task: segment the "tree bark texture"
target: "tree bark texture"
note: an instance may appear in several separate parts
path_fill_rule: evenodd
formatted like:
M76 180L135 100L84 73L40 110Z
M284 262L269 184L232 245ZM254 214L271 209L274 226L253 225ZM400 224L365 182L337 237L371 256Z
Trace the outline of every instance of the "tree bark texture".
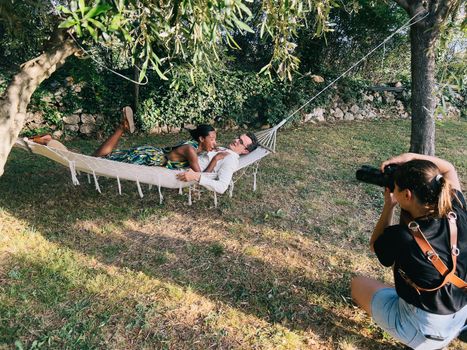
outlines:
M410 151L421 154L434 155L435 151L435 134L434 111L436 106L435 75L435 56L434 47L437 37L430 27L429 21L422 20L422 21L411 27L410 33L411 49L411 73L412 117L411 130Z
M434 155L435 151L435 131L434 112L436 105L435 72L435 50L438 40L440 32L440 27L447 17L459 9L460 0L393 0L400 6L405 9L408 14L411 18L415 16L414 21L424 17L410 28L411 56L411 76L412 84L411 88L412 96L412 119L411 130L410 151L422 154Z
M65 62L66 58L75 53L79 50L72 40L68 38L66 32L62 31L56 31L51 39L49 48L42 54L38 57L23 64L20 70L14 77L4 93L0 98L0 177L4 172L4 167L8 156L12 147L25 123L27 109L31 96L43 80L47 79L51 74Z

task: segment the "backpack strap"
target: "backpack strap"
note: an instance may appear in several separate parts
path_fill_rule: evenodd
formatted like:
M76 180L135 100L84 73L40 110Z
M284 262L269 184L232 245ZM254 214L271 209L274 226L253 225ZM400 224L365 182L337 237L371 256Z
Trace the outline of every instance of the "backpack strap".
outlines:
M400 268L399 271L400 275L408 284L416 289L418 293L435 291L443 287L448 283L451 283L467 292L467 283L455 274L457 263L457 257L459 254L459 250L457 246L457 227L456 223L457 215L451 211L447 216L449 224L450 238L451 254L453 267L450 272L439 256L428 241L421 230L419 224L414 221L409 222L408 227L418 245L426 257L433 265L440 274L444 277L442 283L436 288L424 288L417 286Z

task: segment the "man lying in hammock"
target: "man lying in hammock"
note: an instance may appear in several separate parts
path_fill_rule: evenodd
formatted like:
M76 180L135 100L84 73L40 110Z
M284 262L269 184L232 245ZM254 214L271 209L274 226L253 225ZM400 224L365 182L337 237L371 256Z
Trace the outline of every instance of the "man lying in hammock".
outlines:
M224 193L228 187L234 172L238 169L239 156L253 151L258 145L256 136L252 133L243 134L233 140L226 149L215 149L216 143L216 133L212 126L206 125L200 125L195 130L189 131L194 139L172 147L161 148L150 146L140 146L125 150L114 150L124 132L134 132L133 112L130 107L126 107L122 110L123 118L121 124L107 140L94 152L94 156L106 158L112 160L141 165L154 166L164 166L170 169L183 169L189 167L189 171L176 176L181 181L198 181L202 186L219 193ZM35 142L53 147L67 149L60 142L53 140L50 135L31 138ZM201 171L218 173L217 180L202 176Z
M93 154L93 156L126 163L149 166L162 166L173 170L190 168L194 171L199 172L203 171L212 172L218 160L222 159L222 155L213 158L211 163L201 168L198 162L198 153L212 151L216 145L216 131L211 125L198 125L196 129L189 131L193 139L170 147L138 146L127 149L115 149L122 135L126 132L134 133L134 128L133 113L130 107L125 107L122 111L123 118L120 124L113 133ZM34 142L55 147L61 144L56 141L49 135L31 138Z
M121 124L107 140L97 149L93 155L97 157L104 157L111 160L140 165L153 166L165 166L166 168L174 170L188 168L198 172L202 171L198 162L198 155L202 152L208 152L213 150L216 145L216 131L211 125L198 125L196 129L189 131L193 139L173 146L163 148L152 146L139 146L124 150L114 150L120 138L125 131L134 132L133 112L130 107L125 107L122 112L123 114L123 119ZM212 171L217 160L215 160L204 171Z
M250 132L240 135L231 142L227 148L216 149L216 133L212 126L202 124L190 133L194 139L173 147L161 148L150 146L141 146L126 150L113 150L124 132L129 131L130 133L134 131L133 114L130 107L124 107L123 112L123 121L119 127L99 149L93 155L113 160L142 165L156 165L165 166L170 169L190 169L176 176L181 181L197 181L201 185L211 190L221 194L225 192L230 184L233 174L238 168L239 156L249 153L257 148L258 142L255 135ZM202 172L212 172L217 173L217 178L213 179L207 176L203 176Z
M238 137L231 141L227 148L213 151L199 155L199 163L201 168L207 167L205 172L213 172L217 173L217 179L212 179L200 172L195 171L191 169L183 173L177 174L177 178L182 181L196 181L201 185L211 190L221 194L226 191L231 181L233 174L238 168L240 155L244 155L256 149L258 145L257 137L249 131L248 133L239 135Z

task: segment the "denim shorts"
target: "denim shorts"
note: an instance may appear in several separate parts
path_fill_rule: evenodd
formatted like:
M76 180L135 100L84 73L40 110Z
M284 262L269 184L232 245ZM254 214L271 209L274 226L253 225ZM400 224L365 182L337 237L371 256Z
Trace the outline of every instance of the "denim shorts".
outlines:
M449 315L440 315L427 312L408 303L398 296L394 288L384 288L377 291L373 296L371 304L371 310L373 319L375 323L397 340L412 348L421 350L440 349L448 345L450 341L456 337L466 321L467 315L467 305L457 312Z

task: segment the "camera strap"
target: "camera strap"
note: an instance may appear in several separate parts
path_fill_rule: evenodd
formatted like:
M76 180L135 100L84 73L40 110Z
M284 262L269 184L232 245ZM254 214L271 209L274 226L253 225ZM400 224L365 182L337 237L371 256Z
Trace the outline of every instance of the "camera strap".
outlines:
M456 223L457 217L456 213L450 211L447 216L449 225L451 254L453 267L450 271L439 257L439 256L428 241L421 230L419 224L415 221L409 222L408 227L418 245L426 257L433 265L443 278L442 284L435 288L423 288L418 286L400 269L398 271L403 279L411 286L415 288L419 294L422 292L429 292L438 290L448 283L451 283L466 292L467 292L467 283L455 274L457 262L457 257L459 254L459 250L457 246L457 227Z

